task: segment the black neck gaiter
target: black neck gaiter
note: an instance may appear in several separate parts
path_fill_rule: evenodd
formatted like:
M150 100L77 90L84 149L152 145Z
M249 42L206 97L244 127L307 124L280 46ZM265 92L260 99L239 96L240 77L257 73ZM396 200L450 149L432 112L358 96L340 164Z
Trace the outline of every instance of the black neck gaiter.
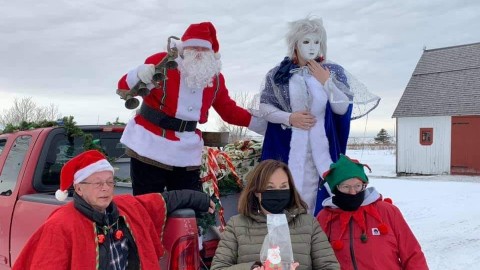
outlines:
M346 194L341 192L336 189L333 192L334 196L332 198L332 202L341 209L345 211L354 211L358 209L361 205L364 199L365 194L365 190L362 191L354 195L350 194Z

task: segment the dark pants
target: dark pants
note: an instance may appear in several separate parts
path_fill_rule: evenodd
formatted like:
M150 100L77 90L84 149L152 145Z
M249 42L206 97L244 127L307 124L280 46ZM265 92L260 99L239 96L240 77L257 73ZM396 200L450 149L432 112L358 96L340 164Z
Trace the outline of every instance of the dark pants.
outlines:
M165 191L165 187L168 190L173 190L188 189L201 191L200 175L200 171L199 169L188 171L182 167L175 167L171 170L163 169L140 161L131 157L130 174L132 181L133 195L139 195L149 193L161 192Z

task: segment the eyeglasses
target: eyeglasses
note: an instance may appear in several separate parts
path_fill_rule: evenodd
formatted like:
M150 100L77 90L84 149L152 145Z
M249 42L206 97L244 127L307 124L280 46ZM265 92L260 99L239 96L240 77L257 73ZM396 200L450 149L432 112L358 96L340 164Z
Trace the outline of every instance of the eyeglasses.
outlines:
M349 191L353 189L355 192L359 192L364 191L367 185L365 184L358 184L351 186L353 185L345 185L339 184L341 185L337 185L337 189L342 192L346 193L351 192Z
M105 183L108 187L114 187L116 185L116 181L112 181L98 182L87 182L84 181L79 183L80 184L89 184L93 185L93 187L97 189L101 189Z

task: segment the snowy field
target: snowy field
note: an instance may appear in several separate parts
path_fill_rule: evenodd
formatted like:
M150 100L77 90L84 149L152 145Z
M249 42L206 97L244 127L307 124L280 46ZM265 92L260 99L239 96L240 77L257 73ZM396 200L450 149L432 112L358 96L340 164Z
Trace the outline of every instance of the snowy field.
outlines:
M439 176L423 176L395 177L395 153L391 150L347 150L347 155L369 165L373 171L369 175L371 185L376 187L384 196L392 198L395 205L401 210L421 245L426 256L429 267L433 270L455 270L480 269L480 177L443 175Z

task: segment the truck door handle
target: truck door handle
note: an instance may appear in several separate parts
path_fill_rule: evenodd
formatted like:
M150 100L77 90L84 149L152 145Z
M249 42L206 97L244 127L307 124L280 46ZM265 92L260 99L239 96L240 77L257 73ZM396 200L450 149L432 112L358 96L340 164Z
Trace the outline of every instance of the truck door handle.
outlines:
M0 255L0 263L5 264L5 266L8 262L7 257Z

